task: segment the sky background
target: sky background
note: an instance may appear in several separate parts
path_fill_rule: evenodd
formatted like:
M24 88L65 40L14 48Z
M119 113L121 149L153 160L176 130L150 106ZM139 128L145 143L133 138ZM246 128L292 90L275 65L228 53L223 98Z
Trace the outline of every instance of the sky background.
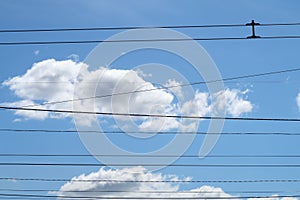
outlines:
M181 25L233 24L244 24L254 20L261 23L291 23L300 21L299 2L295 0L282 1L272 0L238 0L185 1L116 1L76 0L72 1L2 0L0 4L0 19L1 29L77 28L91 27L156 26ZM22 45L0 46L1 66L0 80L2 84L0 88L0 105L18 106L73 98L74 83L81 68L87 81L96 81L102 69L97 67L94 74L89 69L83 70L82 63L97 44L62 44L58 45ZM137 180L170 180L169 174L182 181L190 177L194 180L246 180L269 179L300 179L300 168L223 168L169 167L153 172L141 168L119 169L113 172L106 168L99 171L99 167L66 167L0 166L0 177L39 178L64 178L69 179L84 174L89 178L119 178L130 181L130 173L139 172ZM226 91L227 117L242 117L300 118L300 108L297 104L297 97L300 91L299 84L300 71L270 76L240 80L224 83ZM299 67L300 39L279 39L272 40L202 41L198 41L211 57L223 78L274 71L290 69ZM109 66L103 76L105 80L126 85L133 81L144 84L146 88L159 87L158 85L146 85L156 78L144 76L133 69L143 64L154 63L163 64L183 75L188 82L203 81L202 77L194 73L189 63L173 55L155 50L146 50L125 55ZM45 133L21 133L1 132L0 153L65 154L89 154L77 134ZM221 135L211 154L223 154L300 155L299 136ZM236 194L229 191L267 190L278 191L293 191L287 194L299 194L299 183L287 183L227 183L153 184L127 185L127 190L168 189L178 191L196 189L203 191L218 191L221 196L225 195L218 187L230 195L244 196L240 193ZM74 130L75 126L71 116L35 113L18 113L0 109L0 128L31 129L47 129ZM74 32L14 33L0 33L0 42L34 41L104 40L122 31L79 31ZM225 121L223 132L299 132L300 126L298 122ZM181 158L175 163L208 164L299 164L298 158ZM136 112L144 113L152 106L159 104L171 114L181 114L174 105L178 102L172 98L177 95L176 91L166 91L160 90L149 94L142 94L133 97L148 99L147 104L137 100L129 108ZM57 190L83 188L87 190L103 189L108 186L87 184L66 184L66 182L0 181L0 188L36 189ZM172 136L162 136L140 140L124 135L109 137L114 143L127 150L135 152L146 152L154 150L168 143ZM251 35L250 26L240 28L174 29L190 37L245 37ZM208 116L216 109L210 100L206 85L192 87L199 99L192 97L186 104L187 111L182 114L193 114L193 105L197 104L200 109L197 114ZM83 158L46 158L0 157L0 162L24 162L99 163L96 159L91 157ZM299 35L300 27L296 26L287 27L257 27L256 32L260 36L287 35ZM204 136L196 136L192 144L184 154L198 155ZM98 117L99 122L104 130L119 130L110 117ZM98 111L111 111L109 98L99 102ZM88 96L94 90L83 84L76 97ZM170 120L168 125L163 126L163 130L174 131L179 130L176 120ZM97 88L96 95L112 93L110 86L103 85ZM125 99L116 99L116 111L123 112ZM208 121L201 121L198 131L207 131ZM70 109L72 105L67 104L45 108ZM82 109L91 109L88 101L82 104ZM48 75L49 81L42 86L40 82ZM126 188L123 183L111 186L117 188ZM167 86L168 79L162 79L160 85ZM142 119L137 119L137 123L143 123ZM129 71L131 74L121 79ZM62 190L59 194L66 195ZM83 195L77 192L73 195ZM266 193L270 195L279 193ZM122 119L125 124L127 119Z

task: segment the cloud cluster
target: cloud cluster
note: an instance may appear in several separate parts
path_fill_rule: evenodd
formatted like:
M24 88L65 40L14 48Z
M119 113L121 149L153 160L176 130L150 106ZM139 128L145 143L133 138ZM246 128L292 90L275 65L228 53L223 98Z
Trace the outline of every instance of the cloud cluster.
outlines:
M117 169L115 170L102 168L98 171L86 175L84 174L73 178L62 186L57 194L61 196L83 197L98 197L103 198L107 197L117 199L118 197L139 198L173 198L207 198L211 199L216 198L224 198L237 197L239 196L234 196L223 191L222 188L204 185L192 189L186 190L180 189L181 184L177 182L182 180L187 181L193 180L189 177L185 178L181 178L175 175L164 175L160 173L155 173L148 171L142 167L133 167L131 168ZM287 197L283 198L280 198L275 194L267 198L260 198L258 199L273 200L298 200L298 198ZM97 180L99 181L88 182L84 182L84 180ZM254 200L259 198L248 198L248 200ZM116 180L114 181L100 181L98 180ZM152 191L149 193L143 193L148 191ZM169 181L178 181L173 183Z
M133 167L131 168L118 169L114 170L110 169L106 170L102 167L99 171L91 173L87 175L83 174L77 177L72 178L70 182L65 183L59 190L58 195L63 196L70 196L75 197L84 196L105 198L106 197L115 198L127 196L126 197L157 198L188 197L186 198L195 197L228 197L232 196L226 193L222 189L209 186L203 186L190 190L184 191L180 191L180 183L172 183L169 181L178 181L182 180L187 181L192 180L189 177L182 179L175 175L164 175L160 173L153 173L148 171L142 167ZM82 180L120 180L118 181L108 181L82 182ZM138 193L141 192L152 191L149 193ZM116 192L118 191L127 191L125 192ZM96 192L98 191L105 191L103 192ZM108 192L110 191L116 191L114 192Z
M34 64L25 74L11 78L2 84L8 87L21 100L14 102L5 103L5 105L14 106L26 106L36 104L44 104L35 108L72 110L74 108L78 110L102 112L129 113L158 114L163 114L174 115L179 114L203 116L208 115L213 113L217 115L220 110L226 110L226 113L233 116L237 116L252 111L253 105L249 100L245 99L245 94L249 91L241 91L237 89L229 89L210 95L206 92L197 91L193 99L185 101L179 105L175 100L184 96L184 90L180 87L173 87L179 84L174 80L166 80L164 87L172 87L170 91L164 89L160 89L149 82L145 81L140 71L102 68L95 70L89 70L88 65L71 60L58 61L54 59L49 59ZM164 131L174 129L190 129L187 127L194 127L193 123L182 125L178 120L170 118L149 118L143 117L136 118L122 117L115 117L119 127L123 129L150 131ZM49 118L65 118L71 116L68 114L58 114L43 112L17 111L14 113L27 119L38 119L43 120ZM102 96L102 98L91 98L78 101L55 104L51 104L51 102L85 98L86 97ZM90 125L95 119L86 115L80 120L83 125ZM138 90L149 90L146 92L133 92Z

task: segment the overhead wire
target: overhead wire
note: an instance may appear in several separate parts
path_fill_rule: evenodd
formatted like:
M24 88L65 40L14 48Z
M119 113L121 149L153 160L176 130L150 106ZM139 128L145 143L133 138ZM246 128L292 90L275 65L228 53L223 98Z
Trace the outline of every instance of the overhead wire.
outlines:
M247 117L226 117L210 116L206 116L184 115L169 115L157 114L129 113L107 112L98 112L88 111L68 110L50 109L34 108L18 107L4 106L0 106L0 110L15 110L30 111L51 112L58 113L79 114L97 115L112 116L117 116L138 117L145 117L164 118L168 118L187 119L218 120L224 120L245 121L264 121L283 122L300 122L300 118L275 118Z
M170 86L167 86L163 88L156 88L137 90L131 91L121 92L110 94L100 95L96 95L91 97L87 97L71 99L56 101L46 102L38 104L26 105L20 106L23 107L32 107L44 105L51 105L70 102L83 101L81 100L96 99L105 98L115 96L124 95L154 91L160 90L169 89L180 87L184 87L196 85L200 85L213 83L220 82L224 81L224 82L242 79L252 78L259 77L275 75L280 74L296 72L300 71L300 67L296 68L292 68L284 70L272 71L260 73L248 74L220 79L203 81L200 81L188 83L178 84Z
M195 41L224 41L229 40L227 41L236 40L259 40L264 39L268 40L273 39L300 39L300 35L278 35L276 36L261 36L256 38L246 37L217 37L195 38L176 38L154 39L138 39L116 40L84 40L62 41L33 41L11 42L0 42L0 46L22 45L46 45L65 44L82 44L103 43L122 43L143 42L174 42Z
M66 190L46 189L22 189L4 188L0 188L0 191L7 192L54 192L75 193L133 193L133 191L127 190L91 190L93 191L85 190ZM158 194L175 194L173 193L180 194L217 194L220 192L216 191L184 191L164 190L137 190L139 191L134 191L134 193L138 193L145 194L143 193L149 194L153 194L151 193ZM226 191L226 193L237 194L256 194L277 193L275 194L282 193L296 193L300 192L300 191L296 191L272 190L250 190L246 191L246 190L241 191L235 190L228 190L230 191Z
M133 196L114 196L116 197L110 196L78 196L72 195L74 196L62 195L50 195L30 194L16 194L10 193L4 194L6 193L0 193L0 196L7 197L27 197L48 198L60 198L60 199L64 198L71 199L69 198L76 199L157 199L161 200L166 199L199 199L203 200L212 199L212 200L219 199L247 199L251 198L262 199L274 199L274 197L275 196L240 196L242 197L234 196L219 196L199 197L188 197L190 196L182 197L151 197L139 196L141 197ZM276 195L275 197L278 198L296 198L300 197L300 195Z
M113 167L134 167L138 166L151 167L189 167L210 168L299 168L300 164L193 164L187 163L173 164L151 163L108 163L104 164L100 163L47 163L49 162L45 163L37 162L39 163L29 162L0 162L0 166L33 166L62 167L104 167L108 166Z
M242 180L133 180L111 179L78 179L50 178L30 178L8 177L0 177L1 182L2 181L28 181L49 182L106 182L104 183L109 182L130 183L296 183L300 182L300 179L264 179Z
M160 29L158 28L167 29L175 29L204 28L216 28L237 27L243 27L246 25L244 24L211 24L209 25L177 25L157 26L128 26L108 27L96 27L76 28L54 28L34 29L4 29L0 30L0 33L16 33L37 32L55 32L84 31L106 31L119 30L140 29Z
M60 129L61 130L47 129L22 129L4 128L0 128L0 134L7 133L35 133L33 134L42 133L56 133L60 134L62 133L66 134L71 133L79 133L94 134L92 133L99 134L129 134L127 133L136 134L147 134L154 135L152 134L161 135L171 135L175 134L190 135L204 135L209 134L213 135L218 134L216 135L222 134L223 136L230 135L260 135L264 136L266 135L293 136L300 136L300 132L278 132L280 131L272 132L220 132L216 132L196 131L192 132L186 131L188 132L172 131L158 131L160 132L154 131L123 131L101 130L103 131L97 130L72 130L68 129L64 130Z
M134 93L141 92L146 92L155 90L159 90L162 88L151 88L153 89L131 91L120 93L110 94L98 96L88 97L75 99L71 100L67 100L52 102L47 102L40 104L29 105L25 105L21 107L0 106L0 109L11 110L39 111L48 112L69 113L76 114L74 113L81 114L86 114L109 115L127 116L144 117L158 117L179 118L202 119L216 119L239 120L252 120L275 121L300 121L300 119L296 119L266 118L244 118L224 117L226 118L220 117L216 117L184 116L162 115L139 114L137 113L114 113L94 112L82 111L60 110L52 109L30 108L26 107L31 107L39 105L56 104L89 99L96 98L102 98L109 97L117 95L121 95ZM197 82L183 84L167 87L169 88L178 87L182 87L190 85L205 84L222 81L236 80L238 79L258 77L263 76L279 74L291 72L295 72L300 70L300 68L293 68L295 69L290 69L277 71L269 72L254 74L239 76L226 78L219 80L212 80Z
M201 28L224 28L241 27L245 27L249 25L243 24L208 24L206 25L176 25L154 26L126 26L104 27L93 27L71 28L48 28L26 29L4 29L0 30L0 33L16 33L37 32L58 32L89 31L108 31L119 30L140 29L157 29L161 28L170 29L180 29ZM294 22L290 23L261 23L255 26L299 26L300 22Z
M42 154L10 153L2 153L1 152L0 157L92 157L96 156L107 157L148 157L159 158L170 157L191 158L199 158L199 155L191 154L178 155L172 154L155 155L145 154L127 154L129 155L123 154ZM213 154L211 155L204 156L207 158L299 158L300 154Z

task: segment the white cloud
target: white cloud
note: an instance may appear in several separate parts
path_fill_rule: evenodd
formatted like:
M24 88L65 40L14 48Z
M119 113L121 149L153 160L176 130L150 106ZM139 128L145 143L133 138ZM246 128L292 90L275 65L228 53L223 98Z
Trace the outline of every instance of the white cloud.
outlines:
M166 84L165 83L165 87L168 87L177 97L178 98L180 99L183 98L183 94L182 87L180 87L180 83L176 82L178 81L172 80L168 80Z
M25 119L31 119L42 120L47 118L48 116L49 118L49 113L47 112L29 111L22 110L18 110L14 112L16 115L25 117ZM34 105L35 103L33 101L29 100L23 100L19 101L11 103L3 103L2 105L13 107L20 107L24 105ZM42 108L42 106L36 106L36 108ZM14 121L20 121L23 119L18 119Z
M150 197L148 198L159 197L161 198L166 197L212 197L217 196L230 197L231 195L225 193L222 189L209 186L204 186L193 189L189 191L180 191L180 183L165 182L168 181L179 181L181 180L188 181L192 179L188 177L182 179L175 175L164 175L160 173L155 173L148 171L142 167L133 167L131 168L118 169L114 170L110 169L106 170L102 167L98 172L94 172L87 175L83 174L77 177L72 178L72 180L111 180L130 181L128 182L120 182L116 181L102 182L94 181L96 182L89 182L71 181L64 184L60 189L58 195L72 196L76 197L77 196L104 197L112 197L116 198L124 196L131 197ZM126 193L110 192L105 192L97 193L92 191L127 191ZM154 191L151 193L139 193L136 191ZM64 191L83 191L81 192L66 192ZM164 193L158 191L167 191L172 193ZM146 181L153 181L151 182L144 182Z
M46 103L47 105L35 106L33 108L56 109L72 109L72 103L54 104L47 104L48 103L54 101L59 101L69 99L73 99L74 84L77 80L76 81L76 77L79 72L80 68L87 65L80 63L76 63L70 60L61 61L57 61L53 59L49 59L35 64L23 75L14 77L8 80L3 83L4 86L8 86L14 92L16 96L22 99L22 100L10 103L1 103L10 106L19 106L19 107L38 104L41 103ZM44 112L20 111L16 111L16 115L23 116L28 119L38 119L42 120L48 118L61 118L69 116L68 114L59 114Z
M248 93L248 90L242 91L235 89L229 90L231 89L227 89L225 90L212 95L212 99L211 112L218 112L219 110L223 110L225 109L227 113L235 117L242 115L240 114L251 112L253 108L253 106L250 101L244 99L243 96L244 95Z
M210 113L214 113L217 117L219 112L225 110L227 114L234 116L240 116L241 114L251 112L253 108L253 106L251 102L245 99L244 95L246 95L249 91L242 91L235 89L229 90L231 89L227 89L211 95L205 92L201 92L197 91L195 97L192 101L187 101L182 107L182 113L197 116L204 116ZM211 102L209 105L209 100Z
M17 96L21 98L31 100L56 101L64 99L72 99L73 91L74 87L74 83L81 67L81 66L85 64L80 63L76 63L70 60L62 61L57 61L53 59L49 59L35 64L23 75L14 77L4 82L3 85L8 86L10 90L14 91Z
M48 102L77 99L81 98L108 95L106 98L86 99L74 102L75 108L79 110L103 112L132 113L178 115L191 115L202 116L209 115L225 108L228 114L234 116L238 116L244 113L251 112L253 106L251 102L245 99L248 91L242 91L235 89L230 89L211 95L205 92L196 92L194 99L184 102L179 106L176 101L176 97L183 96L183 91L181 87L174 87L170 89L174 94L163 89L159 91L152 83L145 81L141 71L101 68L91 71L86 64L69 60L58 61L53 59L49 59L34 64L25 74L11 78L2 84L8 87L21 100L4 104L14 106L22 106L43 103L39 108L73 110L73 102L54 104ZM145 131L165 131L173 129L190 130L195 130L196 126L195 120L185 120L182 125L179 119L170 118L124 117L114 117L120 128L130 131L136 130ZM43 120L49 118L62 118L72 116L68 114L56 114L44 112L18 111L15 113L28 119L38 119ZM94 118L85 114L80 121L83 125L90 125ZM174 80L167 80L164 86L175 86L179 84ZM150 90L146 92L134 92L138 90ZM119 93L124 93L121 95L115 95Z
M216 198L227 198L234 197L239 198L239 196L235 196L224 192L222 188L212 186L204 185L191 189L182 190L180 181L191 181L192 177L181 178L175 175L156 173L148 171L142 167L134 167L130 168L117 169L115 170L102 168L98 171L86 175L84 174L73 178L68 182L61 186L57 195L64 196L81 197L83 196L103 198L108 197L115 198L127 196L130 200L131 197L138 198L138 197L145 198L176 198L207 198L211 199ZM294 198L288 197L284 198L280 198L275 194L265 198L259 198L265 200L298 200L298 198ZM99 181L88 182L83 180L97 180ZM118 181L100 181L98 180L120 180ZM125 192L108 192L110 191L127 191ZM248 200L256 200L257 198L248 198ZM187 183L184 183L185 188L189 186ZM147 191L152 193L142 193ZM169 181L178 181L173 183ZM105 192L98 192L103 191Z

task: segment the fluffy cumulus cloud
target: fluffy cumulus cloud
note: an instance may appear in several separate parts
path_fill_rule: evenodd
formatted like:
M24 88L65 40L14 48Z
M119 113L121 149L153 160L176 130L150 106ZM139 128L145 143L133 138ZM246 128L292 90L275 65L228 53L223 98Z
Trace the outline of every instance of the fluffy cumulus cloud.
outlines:
M253 106L251 102L245 98L248 91L241 91L237 89L229 89L210 95L208 93L197 91L193 99L184 102L180 105L175 100L184 96L184 91L175 80L166 80L164 87L171 87L170 91L163 89L157 90L157 86L145 80L141 72L131 70L100 68L96 70L90 70L86 64L72 60L68 60L58 61L53 59L49 59L34 64L25 74L19 76L13 77L2 83L3 85L8 87L21 100L13 102L1 103L10 106L31 106L35 104L41 104L34 108L54 109L94 111L101 112L131 113L178 115L180 114L204 116L214 113L217 115L219 110L226 110L227 114L234 116L238 116L244 113L251 112ZM177 119L169 118L156 118L138 117L132 118L119 116L115 118L118 124L121 128L149 131L163 131L180 128L184 130L194 129L195 125L193 122L182 124ZM30 119L64 118L72 116L70 114L24 111L18 111L14 114ZM90 125L95 118L85 115L80 122L84 125ZM53 104L53 102L68 100L81 99L83 100L71 101ZM100 96L102 98L86 98L86 97ZM134 92L139 90L145 90L148 92Z
M201 92L197 91L193 100L185 102L182 107L182 113L197 116L204 116L208 114L215 114L217 117L220 113L224 112L234 117L239 116L244 113L251 112L253 108L253 104L244 97L249 92L248 90L242 91L235 89L227 89L211 95L205 92Z
M3 83L4 86L8 86L15 94L18 97L22 99L22 100L10 103L4 103L5 105L14 106L29 106L37 104L45 104L41 106L37 106L34 108L59 109L72 109L72 103L54 104L46 104L55 101L59 101L69 99L73 99L74 83L77 81L76 78L81 68L84 64L80 63L76 63L70 60L61 61L57 61L53 59L48 59L34 64L24 75L11 78ZM69 116L65 114L56 114L44 112L18 111L15 113L26 118L40 119L53 118L59 118Z
M182 182L185 181L185 186L187 186L187 182L193 180L189 177L181 178L175 175L164 175L160 173L155 173L148 171L142 167L133 167L131 168L126 168L113 170L101 168L100 170L86 175L84 174L73 178L62 186L57 194L58 196L87 197L104 199L109 198L117 199L120 197L129 199L132 198L136 199L137 198L149 199L154 198L186 198L213 199L224 198L222 199L233 198L239 199L239 196L234 196L223 191L222 188L212 186L204 185L196 187L193 183L194 188L186 190L182 190L181 187ZM265 198L260 198L258 199L279 200L297 200L297 198L288 197L280 198L276 194ZM247 200L254 200L259 198L250 198ZM104 181L109 180L111 181Z
M142 167L131 167L133 168L128 168L112 170L110 169L106 170L102 168L98 171L87 175L83 174L77 177L72 178L70 182L65 183L60 189L58 193L59 196L64 196L81 197L79 196L98 197L104 198L106 197L119 199L117 197L128 197L139 198L137 197L145 198L149 197L149 199L154 198L161 198L168 197L166 198L179 197L186 198L195 197L228 197L232 196L226 193L222 189L209 186L203 186L190 190L181 191L179 181L190 181L192 178L181 178L175 175L164 175L160 173L155 173L148 171ZM115 180L113 181L102 181L84 182L84 180ZM150 193L143 193L148 191ZM109 192L114 191L116 192ZM124 191L126 192L119 192Z
M217 112L220 110L224 110L229 114L235 117L242 115L240 114L251 112L253 108L253 106L250 101L244 99L244 95L245 95L249 92L248 90L242 91L236 89L232 89L232 90L227 89L225 90L212 95L211 113L212 112Z

